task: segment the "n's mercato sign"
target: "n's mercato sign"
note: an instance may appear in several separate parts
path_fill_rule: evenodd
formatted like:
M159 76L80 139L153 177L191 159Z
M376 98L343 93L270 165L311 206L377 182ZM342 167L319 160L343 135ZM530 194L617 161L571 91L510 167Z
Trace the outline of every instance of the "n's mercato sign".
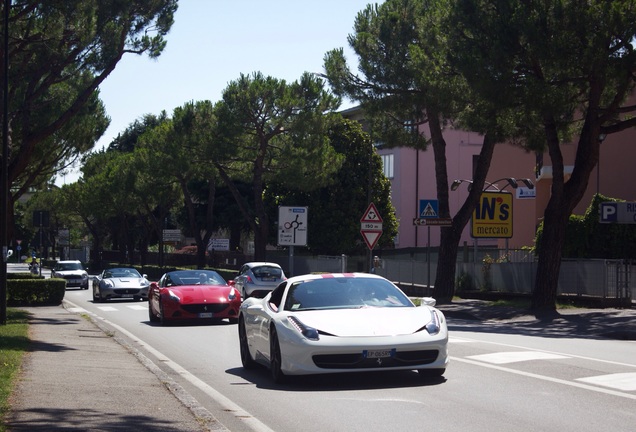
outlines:
M473 213L471 224L471 236L474 238L511 238L513 234L513 194L505 192L482 192L480 199Z

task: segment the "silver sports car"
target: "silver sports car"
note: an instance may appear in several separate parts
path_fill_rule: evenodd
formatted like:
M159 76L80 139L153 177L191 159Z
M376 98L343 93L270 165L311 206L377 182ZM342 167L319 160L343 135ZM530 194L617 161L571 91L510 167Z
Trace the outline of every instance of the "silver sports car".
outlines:
M145 274L142 276L135 268L111 268L103 271L93 282L93 302L99 302L115 298L125 298L139 300L147 300L148 296L149 282Z
M417 306L395 285L383 277L366 273L298 275L285 281L262 299L248 298L241 305L239 319L240 356L244 367L251 368L257 361L269 367L274 381L280 382L288 375L295 375L386 370L418 370L422 376L440 376L444 374L448 361L447 347L448 339L446 320L442 312L435 308L435 299L423 298L422 305Z

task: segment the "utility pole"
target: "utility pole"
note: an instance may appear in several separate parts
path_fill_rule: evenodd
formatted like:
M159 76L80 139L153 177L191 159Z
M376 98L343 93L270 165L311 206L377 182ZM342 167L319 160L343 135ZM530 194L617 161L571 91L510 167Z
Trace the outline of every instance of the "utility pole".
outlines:
M0 325L7 325L7 271L8 249L8 222L9 184L8 180L9 156L9 152L8 95L9 91L8 87L9 59L9 21L11 2L10 0L4 0L3 51L3 70L4 74L2 95L3 101L3 124L2 128L3 132L2 153L2 173L0 177L0 208L2 212L2 218L0 222L0 245L2 249L2 261L0 265Z

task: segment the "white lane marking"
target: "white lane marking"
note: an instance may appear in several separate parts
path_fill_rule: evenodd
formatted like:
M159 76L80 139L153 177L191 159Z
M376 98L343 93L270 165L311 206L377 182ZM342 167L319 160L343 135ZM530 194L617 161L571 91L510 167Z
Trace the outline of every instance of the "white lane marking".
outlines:
M582 389L629 399L636 400L636 395L621 392L576 382L541 375L522 371L468 359L456 357L450 357L450 360L454 361L497 370L527 377L555 383Z
M566 357L586 360L619 366L623 366L631 368L636 368L636 363L626 363L583 356L571 354L569 354L553 351L536 349L523 346L497 342L487 341L478 339L464 338L468 341L473 341L479 343L501 346L531 351L536 351L566 356Z
M161 364L165 365L182 377L198 388L223 407L225 411L230 412L248 427L255 432L275 432L259 420L231 400L203 381L163 354L152 347L136 336L120 326L79 307L68 300L63 300L73 307L66 310L80 311L77 313L87 313L94 316L103 322L114 328L132 340L136 341L140 345L155 356Z
M538 360L542 360L565 359L570 357L545 352L535 351L521 351L517 352L501 352L471 356L465 357L467 358L494 364L504 364L518 362Z
M118 309L111 306L97 306L97 308L103 311L108 312L118 311Z
M603 375L576 379L579 381L588 383L612 388L624 391L636 391L636 373L615 373L617 374Z
M137 305L128 305L125 307L135 310L148 310L148 308L147 306Z

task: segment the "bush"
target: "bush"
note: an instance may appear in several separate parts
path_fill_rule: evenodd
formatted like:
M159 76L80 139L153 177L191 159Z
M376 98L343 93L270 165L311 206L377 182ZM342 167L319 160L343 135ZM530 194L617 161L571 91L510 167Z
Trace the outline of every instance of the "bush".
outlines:
M20 275L23 277L12 276L7 278L7 304L11 306L57 305L61 304L65 294L66 288L66 281L63 279L46 279L40 276L20 273L15 275Z

